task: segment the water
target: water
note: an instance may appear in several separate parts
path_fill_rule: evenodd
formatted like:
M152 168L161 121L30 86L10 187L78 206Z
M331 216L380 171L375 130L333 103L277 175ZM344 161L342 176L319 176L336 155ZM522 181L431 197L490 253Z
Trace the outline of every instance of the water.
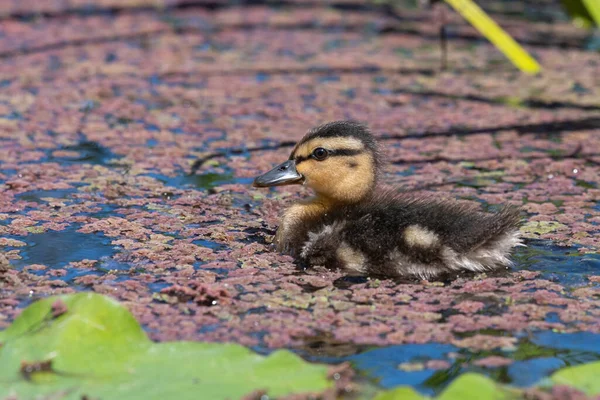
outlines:
M516 350L512 351L497 350L472 352L467 349L461 349L452 345L435 343L398 345L361 350L360 346L353 347L356 354L344 356L319 355L318 349L307 350L303 349L297 350L300 355L313 362L333 363L350 362L355 370L361 375L381 387L387 389L402 385L410 385L423 394L430 395L439 394L456 377L466 372L478 372L492 377L497 381L519 387L529 387L539 382L557 369L571 365L600 360L600 334L584 332L563 334L549 331L541 331L529 337L524 336L519 339ZM486 367L473 365L476 361L492 355L504 357L514 360L510 365L498 367ZM428 368L427 361L445 361L449 367L440 369Z
M57 157L51 156L49 161L56 161L64 164L77 163L84 163L96 165L105 165L111 160L119 157L107 148L93 141L84 140L75 145L64 146L60 149L64 150L75 151L79 153L79 155L74 157Z
M98 260L105 257L109 257L116 253L116 249L110 245L111 239L100 233L86 234L77 232L78 226L71 226L62 231L50 231L29 235L24 238L18 237L12 238L26 242L26 246L19 248L22 259L10 261L12 265L19 269L32 264L42 264L50 268L64 268L71 262L80 261L85 259ZM73 277L80 276L77 269L67 268L67 276L62 279L66 281Z
M40 190L30 191L19 194L15 196L16 199L30 202L34 202L40 204L45 203L44 198L61 199L69 199L76 191L75 187L70 189L44 190Z
M240 184L249 185L253 180L253 178L238 178L234 177L233 173L225 173L221 174L215 173L193 174L183 174L172 177L159 174L151 173L146 175L161 181L165 186L176 187L192 187L200 189L209 189L227 184Z
M215 251L224 250L228 249L227 245L207 240L195 240L191 242L197 245L203 247L209 248Z
M430 392L426 388L427 383L437 372L432 369L426 369L409 372L401 370L399 364L428 361L433 360L448 359L448 353L454 352L458 349L451 345L433 344L408 344L375 349L353 356L347 357L346 360L351 362L355 368L369 376L375 378L380 386L384 388L390 388L401 385L409 385L421 389L425 392Z
M335 364L346 361L351 363L360 376L383 388L391 388L401 385L409 385L426 395L437 395L456 377L468 371L483 373L497 381L521 387L526 387L536 384L556 370L562 367L600 360L600 335L587 332L561 334L550 331L539 331L518 337L515 350L470 351L449 344L431 343L374 347L349 343L334 343L326 338L314 340L307 339L307 345L294 350L309 361ZM32 264L42 264L51 269L65 268L67 274L56 278L72 284L76 278L89 275L102 276L112 272L118 274L115 283L131 279L133 265L113 260L119 249L111 245L111 239L101 233L85 234L77 232L78 226L74 224L61 232L52 231L13 238L26 242L27 246L19 248L22 259L10 261L15 268L20 269ZM571 248L558 246L549 241L527 240L527 247L517 249L514 257L516 270L540 271L541 278L559 283L569 289L589 284L588 275L600 275L600 254L582 254ZM167 186L180 188L189 187L205 190L228 184L251 184L252 178L236 178L227 168L223 173L207 172L190 175L184 173L171 177L155 173L147 174ZM111 152L92 142L83 142L67 149L79 151L80 156L57 160L66 163L82 162L102 165L115 157ZM17 195L16 199L44 205L44 198L78 200L72 197L77 189L31 191ZM244 242L257 242L265 244L263 236L275 233L266 225L261 228L249 228L243 232L248 234ZM499 356L514 360L510 365L494 367L477 366L478 361L490 356ZM366 277L346 276L335 281L334 287L344 289L366 282ZM219 252L228 250L228 245L199 238L191 243ZM102 211L89 215L98 218L116 215L113 206L100 204ZM100 260L88 268L70 268L69 263L84 259ZM150 292L157 292L171 285L162 279L148 284ZM247 310L247 315L267 312L263 305ZM559 322L558 314L550 312L545 319L550 322ZM229 271L213 267L211 271L225 277ZM204 332L219 329L217 325L202 327ZM194 268L203 269L204 262L195 262ZM157 146L158 142L151 139L147 146ZM414 169L409 167L403 175L410 175ZM478 182L467 182L469 186L479 187ZM31 271L42 276L47 271ZM270 352L258 347L258 352ZM499 334L512 335L506 331Z
M308 353L300 349L300 354L313 361L333 363L348 361L352 363L353 367L383 388L390 388L400 385L410 385L426 395L437 395L457 376L468 371L478 372L492 377L497 381L521 387L527 387L536 384L556 370L563 367L600 360L600 334L587 332L569 333L559 333L551 331L538 331L529 336L520 337L515 351L504 351L500 350L471 352L467 349L459 349L451 345L432 343L416 345L412 344L362 350L356 348L356 354L340 357L319 353L319 349L313 349ZM572 248L558 246L549 241L535 240L527 240L527 247L518 249L514 257L517 270L541 271L541 279L546 279L560 283L568 289L590 284L586 277L600 274L600 255L596 254L583 255ZM476 361L489 356L500 356L514 360L510 365L498 367L485 367L475 365ZM449 367L437 370L426 367L429 360L440 360L447 363ZM549 313L546 320L558 322L558 317L556 313ZM414 370L410 371L398 367L402 364L414 365Z
M558 369L569 366L600 360L600 334L587 332L561 333L550 331L539 331L519 336L515 350L470 351L447 344L432 343L399 345L374 348L336 343L332 345L326 338L296 350L303 357L313 362L336 363L349 361L359 374L383 388L391 388L401 385L410 385L423 394L437 395L454 379L461 374L469 371L481 373L491 377L496 381L520 387L528 387L538 383ZM600 254L581 254L572 248L558 246L549 241L539 240L527 240L527 247L517 249L514 258L517 270L541 271L541 278L557 282L569 289L591 284L586 276L600 274ZM490 356L498 356L514 360L510 365L495 367L477 366L477 361ZM362 282L359 278L344 277L336 286L343 289ZM441 361L448 366L440 369L428 368L428 361L434 360L440 366ZM545 320L559 322L558 314L549 312ZM498 331L498 334L513 336L509 332Z
M587 275L600 275L600 254L581 254L572 248L557 246L550 241L536 240L528 240L526 243L527 247L518 248L513 258L515 262L515 269L521 270L538 271L542 273L541 278L560 283L568 287L574 287L588 284Z

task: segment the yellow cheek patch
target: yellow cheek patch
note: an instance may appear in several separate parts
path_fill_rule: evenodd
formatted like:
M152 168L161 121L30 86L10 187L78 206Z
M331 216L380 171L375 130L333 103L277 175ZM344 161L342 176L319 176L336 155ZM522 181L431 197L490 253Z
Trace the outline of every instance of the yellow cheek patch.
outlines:
M373 187L375 180L375 174L372 155L365 153L354 156L349 156L331 157L323 161L318 161L309 159L297 165L297 171L305 177L307 186L313 189L317 194L335 201L346 203L351 203L359 200L365 196Z

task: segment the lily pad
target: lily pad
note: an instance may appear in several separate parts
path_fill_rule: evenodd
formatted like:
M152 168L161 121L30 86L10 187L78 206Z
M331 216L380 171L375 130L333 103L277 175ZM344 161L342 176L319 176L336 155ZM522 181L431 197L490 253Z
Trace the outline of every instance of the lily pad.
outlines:
M562 228L566 228L565 225L558 222L552 221L530 221L523 225L520 230L524 233L540 235L556 231Z
M421 395L412 388L403 386L403 387L396 388L392 390L381 393L373 400L424 400L428 398Z
M482 375L471 373L465 373L453 381L450 385L441 395L436 398L440 400L500 400L518 398L520 391L516 389L511 389L507 387L503 387L497 384L491 379Z
M261 356L240 345L191 342L153 343L128 311L117 302L107 297L91 293L80 293L41 300L28 307L9 328L0 333L0 397L30 398L42 395L59 395L63 399L98 398L158 399L170 398L187 399L208 398L212 399L239 398L252 392L261 391L273 397L299 393L319 393L333 386L327 378L327 366L308 364L292 353L284 350L276 351L267 357Z
M436 400L506 400L523 398L521 390L498 384L488 377L475 373L465 373L454 380L440 395L435 397ZM409 387L403 386L379 394L374 400L425 400L430 398L421 395Z
M564 368L554 373L551 377L551 381L558 385L566 385L577 388L589 395L596 395L600 394L600 382L597 377L600 375L600 362L593 362L591 363Z

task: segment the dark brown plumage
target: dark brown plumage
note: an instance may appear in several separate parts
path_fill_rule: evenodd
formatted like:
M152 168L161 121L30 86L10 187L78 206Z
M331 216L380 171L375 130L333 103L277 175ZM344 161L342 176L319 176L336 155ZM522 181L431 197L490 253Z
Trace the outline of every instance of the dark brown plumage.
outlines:
M484 271L511 265L509 255L512 248L520 244L518 227L520 222L519 209L505 206L499 213L484 213L458 202L434 200L380 188L378 184L381 156L375 139L365 126L351 121L340 121L323 125L312 130L296 145L288 161L256 179L254 184L259 187L302 182L316 191L316 197L293 205L283 216L276 238L278 249L310 264L344 269L372 275L433 277L442 273L462 271Z

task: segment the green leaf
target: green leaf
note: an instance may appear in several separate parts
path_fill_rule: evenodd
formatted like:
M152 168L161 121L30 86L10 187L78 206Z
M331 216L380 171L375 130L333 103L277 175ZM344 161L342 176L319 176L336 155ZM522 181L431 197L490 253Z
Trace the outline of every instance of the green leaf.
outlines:
M519 391L498 385L491 379L482 375L471 373L465 373L454 380L450 385L437 399L440 400L507 400L520 398Z
M403 386L381 393L376 396L374 400L425 400L429 398L421 395L413 389L409 387L405 387Z
M596 395L600 394L600 381L597 376L600 376L600 361L587 364L564 368L554 373L551 377L551 381L556 384L563 385L567 385L573 387L582 391L589 395Z
M596 25L596 26L600 27L600 2L597 0L583 0L583 2L586 8L593 19Z
M565 10L573 20L576 25L583 28L590 28L596 25L600 26L600 14L600 5L597 0L560 0Z
M17 395L20 399L43 395L60 395L62 399L79 399L84 395L93 398L105 398L134 400L175 398L180 399L236 399L257 390L263 390L271 397L300 393L319 393L333 386L327 378L327 366L306 363L293 353L283 350L277 351L267 357L261 356L240 345L190 342L152 343L128 311L113 299L92 293L79 294L48 298L32 304L0 336L0 398Z
M536 74L542 69L534 58L524 49L472 0L445 0L452 7L491 42L518 68L522 71L527 73Z

